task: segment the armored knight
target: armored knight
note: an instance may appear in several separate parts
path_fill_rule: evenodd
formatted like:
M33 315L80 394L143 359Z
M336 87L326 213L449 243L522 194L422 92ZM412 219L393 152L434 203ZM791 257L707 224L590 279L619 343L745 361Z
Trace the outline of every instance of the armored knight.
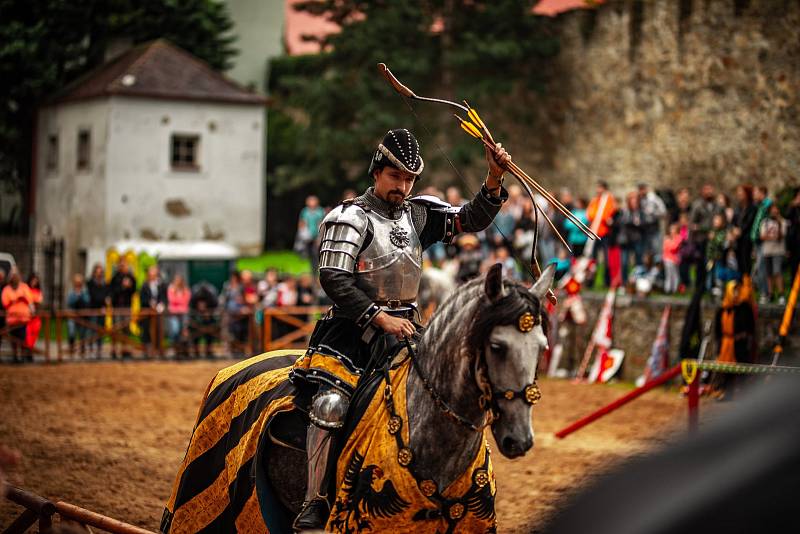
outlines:
M424 168L418 142L407 129L396 129L388 132L374 154L369 170L375 184L361 196L337 206L323 220L320 231L320 284L335 306L319 321L311 338L309 351L295 364L291 379L300 387L315 388L308 414L311 421L307 435L308 479L305 505L293 524L296 531L324 528L330 508L325 495L329 457L336 431L343 425L352 393L366 369L380 365L391 347L404 337L413 337L418 331L413 321L422 268L422 251L438 241L449 242L460 232L476 232L488 227L508 196L501 184L503 168L511 158L498 143L496 154L486 150L489 172L480 192L464 206L451 206L433 196L407 197Z

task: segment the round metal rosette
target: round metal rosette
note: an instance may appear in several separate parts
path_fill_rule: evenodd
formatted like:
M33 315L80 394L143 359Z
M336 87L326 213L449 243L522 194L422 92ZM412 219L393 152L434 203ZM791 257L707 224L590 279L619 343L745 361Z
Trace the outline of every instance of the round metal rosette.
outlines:
M535 321L534 317L531 313L527 312L519 317L518 324L518 328L521 332L526 333L532 331L535 325Z
M437 492L437 486L435 482L431 480L423 480L419 485L420 490L422 494L426 497L430 497Z
M509 390L504 393L504 397L508 400L513 400L515 396L515 392L510 390Z
M459 503L455 503L450 506L448 513L449 517L454 520L459 519L463 517L465 512L465 508L463 504Z
M538 403L541 398L541 393L538 385L535 383L527 386L524 391L525 399L528 404L534 405Z
M483 469L480 469L474 472L474 483L479 487L477 488L482 488L486 486L490 481L490 479L487 471Z
M400 431L402 427L402 419L398 416L391 416L387 424L388 432L393 435Z
M398 455L398 462L401 466L406 467L411 464L413 458L413 454L410 448L404 447L399 450Z

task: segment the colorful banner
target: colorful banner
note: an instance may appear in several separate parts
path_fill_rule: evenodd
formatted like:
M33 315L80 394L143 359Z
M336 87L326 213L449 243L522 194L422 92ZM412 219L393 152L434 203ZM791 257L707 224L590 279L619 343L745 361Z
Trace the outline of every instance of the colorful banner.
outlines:
M667 304L662 314L656 338L652 346L651 353L648 359L644 370L644 374L637 379L636 384L638 388L645 383L656 378L668 369L669 365L669 326L671 314L671 306Z

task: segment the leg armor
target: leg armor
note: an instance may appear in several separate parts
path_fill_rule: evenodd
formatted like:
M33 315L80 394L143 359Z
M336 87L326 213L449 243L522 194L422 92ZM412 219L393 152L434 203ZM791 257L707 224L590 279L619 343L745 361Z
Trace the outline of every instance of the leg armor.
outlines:
M312 422L308 429L306 447L307 445L308 467L307 487L303 509L295 521L294 527L296 531L315 528L319 529L324 527L329 511L329 507L326 500L326 476L328 472L328 462L331 446L335 436L335 430L343 425L349 404L349 398L345 393L337 389L321 386L319 393L313 399L309 415Z

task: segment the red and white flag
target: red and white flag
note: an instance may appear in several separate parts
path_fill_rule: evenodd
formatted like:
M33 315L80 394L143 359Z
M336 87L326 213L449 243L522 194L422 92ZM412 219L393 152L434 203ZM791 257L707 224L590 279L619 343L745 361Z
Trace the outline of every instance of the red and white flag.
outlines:
M581 377L593 352L597 352L592 366L589 371L588 382L607 382L620 368L624 355L623 351L611 348L613 339L612 332L613 317L616 292L612 287L608 292L587 348L585 356L578 374Z

